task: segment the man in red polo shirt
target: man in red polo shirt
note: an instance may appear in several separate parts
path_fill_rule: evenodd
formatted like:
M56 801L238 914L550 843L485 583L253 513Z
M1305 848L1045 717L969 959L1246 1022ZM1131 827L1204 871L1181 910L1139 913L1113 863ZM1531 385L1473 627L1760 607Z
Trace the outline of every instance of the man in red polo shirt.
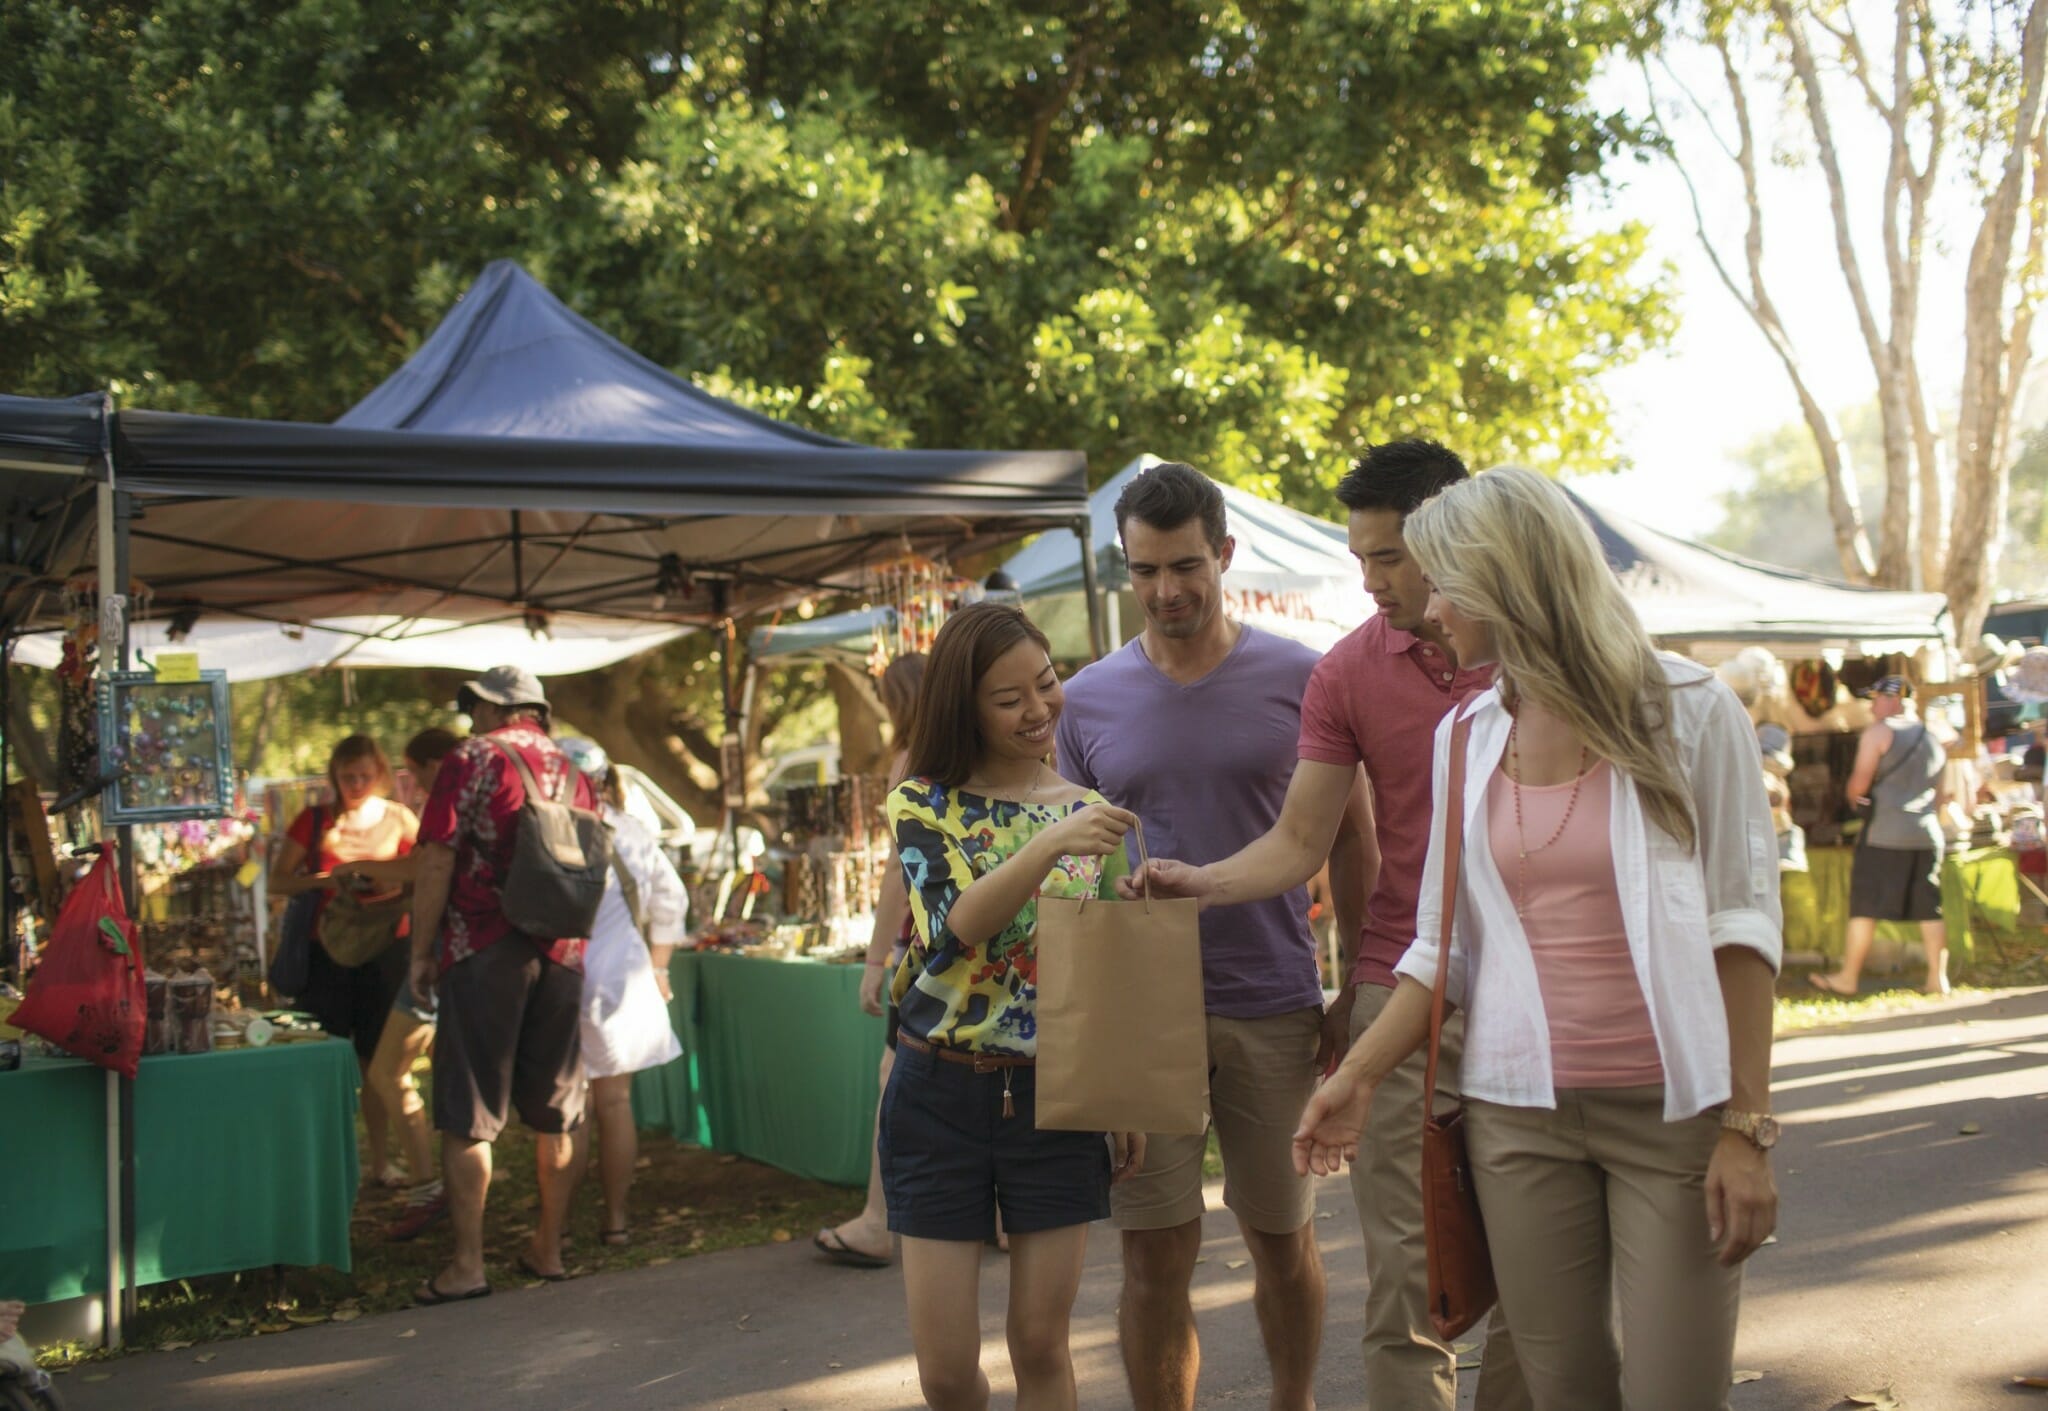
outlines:
M532 672L500 665L462 687L458 705L472 719L474 734L444 760L420 823L412 938L413 990L439 996L434 1079L434 1124L443 1135L443 1177L456 1244L451 1262L414 1292L417 1303L432 1304L486 1296L481 1223L492 1172L492 1145L515 1107L537 1142L540 1212L520 1265L528 1275L552 1281L565 1277L559 1248L580 1142L585 1083L580 1050L583 939L536 940L513 928L502 912L501 890L510 866L526 788L507 751L516 751L542 790L559 802L596 810L596 792L550 738L546 696Z
M1314 670L1302 702L1298 760L1279 820L1270 832L1228 859L1202 867L1155 859L1150 867L1154 889L1220 906L1268 897L1300 884L1327 858L1358 765L1367 771L1381 865L1359 934L1345 939L1348 982L1332 1004L1329 1018L1355 1038L1376 1018L1396 984L1392 968L1415 938L1416 905L1431 820L1431 763L1437 724L1461 697L1490 683L1490 672L1461 670L1448 643L1423 618L1429 590L1402 537L1404 519L1432 495L1469 475L1461 459L1433 441L1408 440L1372 446L1339 483L1337 497L1348 508L1348 539L1379 613L1335 645ZM1369 1275L1363 1348L1367 1404L1378 1411L1452 1411L1456 1398L1456 1353L1433 1332L1428 1315L1420 1185L1424 1053L1419 1052L1384 1082L1375 1097L1351 1177ZM1497 1314L1484 1353L1477 1404L1481 1411L1506 1411L1531 1404ZM1439 1089L1454 1095L1460 1017L1446 1024Z

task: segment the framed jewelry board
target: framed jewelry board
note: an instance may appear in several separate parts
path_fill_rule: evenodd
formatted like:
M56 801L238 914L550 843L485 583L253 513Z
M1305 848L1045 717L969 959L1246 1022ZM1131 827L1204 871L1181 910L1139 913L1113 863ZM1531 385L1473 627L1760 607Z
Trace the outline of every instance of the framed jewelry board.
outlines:
M118 672L107 675L99 692L99 737L102 769L120 775L103 794L103 818L106 825L223 817L230 811L233 793L228 682L224 670L197 672L198 680L165 680L150 672Z

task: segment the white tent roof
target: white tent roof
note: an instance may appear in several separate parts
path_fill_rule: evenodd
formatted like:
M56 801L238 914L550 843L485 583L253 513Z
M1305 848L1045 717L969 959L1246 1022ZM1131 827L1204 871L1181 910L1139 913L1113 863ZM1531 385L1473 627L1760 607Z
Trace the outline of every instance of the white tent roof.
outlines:
M1375 611L1364 590L1359 564L1350 556L1345 528L1231 486L1221 486L1236 551L1223 583L1226 611L1234 618L1326 650ZM1086 635L1079 543L1072 535L1045 533L1002 566L1059 649L1074 631ZM1126 592L1129 585L1113 508L1125 488L1139 473L1161 462L1159 457L1143 454L1090 495L1091 538L1096 547L1098 577L1106 591ZM1127 629L1135 629L1135 617L1126 617Z
M172 642L164 622L144 622L131 625L133 648L146 661L163 652L197 652L201 669L223 669L232 681L260 680L334 666L440 668L479 672L514 661L545 677L595 670L664 644L689 629L667 623L629 624L613 618L551 615L545 637L534 637L522 620L476 623L385 617L322 619L300 627L213 619L199 621L180 641ZM14 661L54 669L60 657L60 634L45 632L25 636L15 646Z

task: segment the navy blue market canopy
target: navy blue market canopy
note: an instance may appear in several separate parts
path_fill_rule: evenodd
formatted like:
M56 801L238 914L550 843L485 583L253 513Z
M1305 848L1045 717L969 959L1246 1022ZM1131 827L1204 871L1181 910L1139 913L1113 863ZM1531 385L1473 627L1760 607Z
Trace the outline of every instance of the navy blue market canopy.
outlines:
M148 585L156 609L266 620L514 621L557 614L704 623L785 604L819 590L853 586L872 563L909 551L932 556L973 552L1040 530L1086 523L1085 463L1079 452L889 451L837 440L733 406L659 367L571 312L515 264L493 263L408 363L332 426L122 410L110 419L117 488L134 498L131 574ZM11 484L41 442L51 458L91 463L102 443L68 403L0 400L0 474ZM83 541L72 544L74 567L88 556Z

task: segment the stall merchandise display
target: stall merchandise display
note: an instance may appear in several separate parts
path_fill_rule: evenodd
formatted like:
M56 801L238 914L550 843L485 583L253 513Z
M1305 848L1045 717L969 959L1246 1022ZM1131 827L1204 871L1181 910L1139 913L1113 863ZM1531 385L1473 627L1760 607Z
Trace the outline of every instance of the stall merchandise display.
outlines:
M107 786L103 806L104 821L111 824L225 816L231 809L233 788L228 739L230 714L225 673L210 670L191 682L162 680L148 672L111 672L103 678L100 697L99 740L102 766L119 775Z

